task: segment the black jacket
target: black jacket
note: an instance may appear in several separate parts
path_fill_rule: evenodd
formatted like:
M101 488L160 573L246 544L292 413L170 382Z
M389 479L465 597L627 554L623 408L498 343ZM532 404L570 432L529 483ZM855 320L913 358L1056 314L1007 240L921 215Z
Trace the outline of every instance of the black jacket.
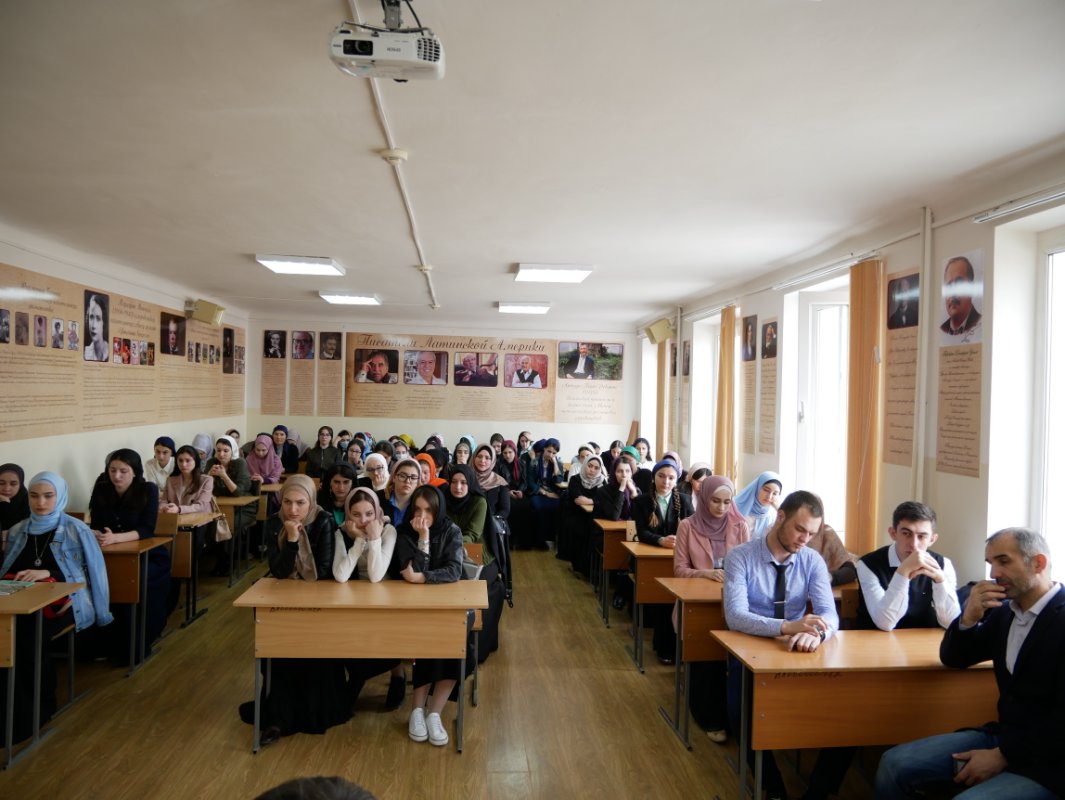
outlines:
M647 494L641 494L633 503L633 514L632 518L635 522L639 541L651 545L658 545L660 540L666 536L676 534L680 520L692 515L693 509L690 498L676 491L673 496L679 497L679 515L672 496L664 519L654 492ZM652 514L658 521L657 527L652 528L650 522Z
M960 617L954 620L946 632L940 648L940 657L945 666L962 668L992 659L999 691L998 720L987 724L985 729L1000 736L1000 747L1009 771L1028 777L1060 796L1065 796L1065 761L1062 757L1062 742L1065 729L1065 589L1060 589L1035 620L1019 652L1013 674L1006 669L1005 659L1008 633L1015 616L1008 603L993 610L977 625L965 631L959 629Z
M331 512L322 512L317 514L315 520L305 527L314 558L318 580L333 580L332 568L335 546L335 526ZM292 575L295 566L298 544L285 541L282 545L279 539L283 524L279 514L275 514L266 520L263 534L267 549L267 555L271 576L286 579Z

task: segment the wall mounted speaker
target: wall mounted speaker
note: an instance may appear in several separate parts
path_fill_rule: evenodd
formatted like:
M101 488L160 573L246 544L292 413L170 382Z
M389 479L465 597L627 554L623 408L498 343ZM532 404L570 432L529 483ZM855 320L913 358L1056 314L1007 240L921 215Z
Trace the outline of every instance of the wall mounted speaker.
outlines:
M644 333L652 344L657 344L668 339L672 336L673 330L671 319L663 318L645 328Z

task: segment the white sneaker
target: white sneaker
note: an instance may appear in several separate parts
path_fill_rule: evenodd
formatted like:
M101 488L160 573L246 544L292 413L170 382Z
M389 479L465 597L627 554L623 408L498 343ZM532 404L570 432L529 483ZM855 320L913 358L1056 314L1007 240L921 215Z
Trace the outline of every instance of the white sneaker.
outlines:
M409 720L408 729L409 737L416 742L424 742L430 737L427 729L425 712L423 708L416 708L412 710ZM436 714L438 722L440 717Z
M443 725L439 713L430 713L425 718L425 724L428 729L428 738L431 744L435 746L443 746L447 745L449 741L449 737Z

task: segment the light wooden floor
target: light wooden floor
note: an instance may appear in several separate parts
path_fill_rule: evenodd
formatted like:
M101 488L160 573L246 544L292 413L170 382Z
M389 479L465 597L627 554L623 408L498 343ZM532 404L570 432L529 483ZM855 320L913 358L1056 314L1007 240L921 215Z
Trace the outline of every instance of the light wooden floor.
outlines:
M382 711L387 675L366 685L353 720L320 736L295 735L252 755L250 728L239 721L237 704L252 697L252 623L249 611L233 609L231 601L265 570L258 567L239 585L228 591L222 581L206 579L200 587L210 613L185 630L176 629L163 640L158 654L133 677L99 664L79 664L78 687L93 687L90 695L51 723L55 733L24 761L0 776L0 796L65 799L249 798L293 776L339 774L370 789L379 798L664 798L737 798L736 778L724 757L735 748L714 745L693 725L694 750L688 753L661 719L657 707L673 703L673 669L657 664L649 645L647 674L638 674L629 656L628 618L616 613L610 630L599 620L591 589L547 552L516 552L515 608L503 612L500 649L481 668L480 707L467 706L464 753L409 741L406 731L409 703L391 714ZM851 771L846 798L869 796L868 786Z

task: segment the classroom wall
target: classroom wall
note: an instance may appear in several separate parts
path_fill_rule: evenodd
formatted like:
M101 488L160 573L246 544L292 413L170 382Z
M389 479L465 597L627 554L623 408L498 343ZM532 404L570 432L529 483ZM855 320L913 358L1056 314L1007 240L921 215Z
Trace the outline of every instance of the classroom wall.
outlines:
M103 469L107 453L122 447L130 447L146 458L151 457L154 440L161 435L169 435L179 444L190 443L195 433L204 432L216 437L231 427L244 428L244 416L216 416L194 421L153 425L5 442L0 449L0 461L18 463L23 467L28 478L43 469L55 471L66 479L70 488L69 509L77 511L86 509L93 481ZM186 298L201 298L227 304L202 292L173 283L149 277L132 266L74 250L58 242L46 240L0 223L0 261L25 269L96 287L176 309L182 309ZM239 309L227 308L223 323L246 327L247 321Z
M604 447L614 438L626 438L630 424L637 414L642 371L639 342L632 331L604 330L551 330L543 335L555 340L586 340L623 343L625 350L621 414L618 420L592 425L513 419L439 420L416 417L403 418L265 415L260 412L262 361L256 348L267 328L323 330L322 322L311 317L292 316L281 319L252 319L249 328L248 339L253 356L248 359L247 388L247 437L259 431L270 431L278 421L295 428L309 445L314 445L318 428L324 424L339 429L370 431L377 439L399 433L407 433L420 445L433 433L442 433L446 447L451 448L463 434L472 434L478 443L487 442L493 432L501 432L506 438L516 440L520 430L528 430L537 438L555 437L563 445L560 455L565 461L575 455L579 444L592 440ZM387 334L497 336L511 336L511 331L497 329L440 330L427 325L385 326L355 311L350 322L340 325L328 324L329 330L376 332Z

